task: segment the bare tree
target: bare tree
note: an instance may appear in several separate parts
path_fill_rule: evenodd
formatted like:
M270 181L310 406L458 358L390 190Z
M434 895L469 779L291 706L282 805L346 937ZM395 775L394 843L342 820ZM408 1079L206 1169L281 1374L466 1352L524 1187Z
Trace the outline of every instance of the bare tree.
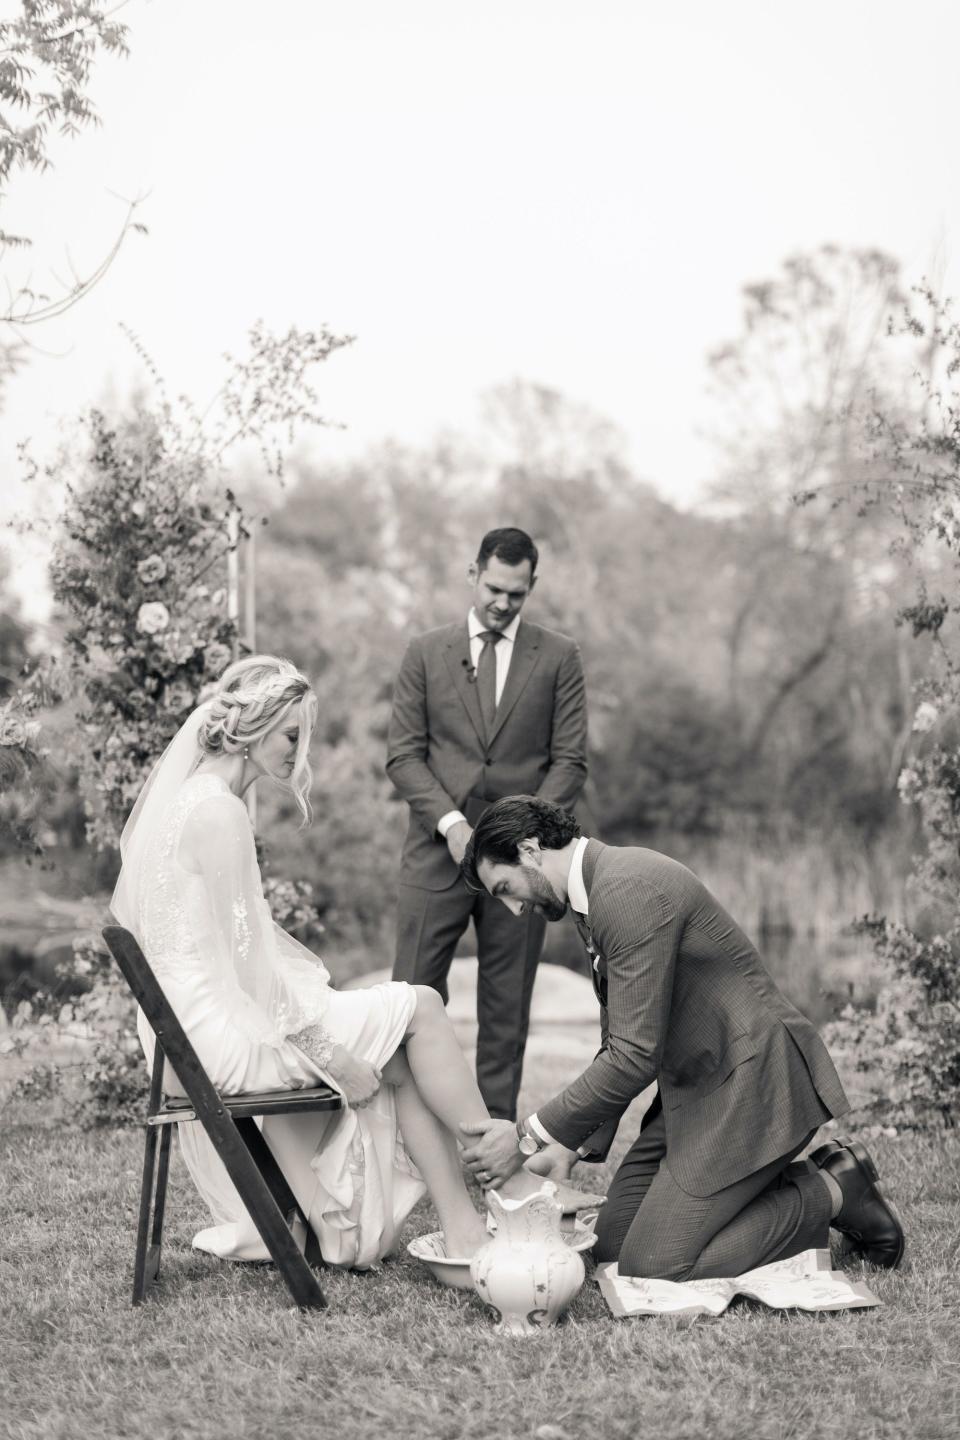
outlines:
M0 208L6 203L11 184L18 174L28 171L44 172L52 167L48 149L54 135L75 137L82 129L100 124L100 117L90 97L89 86L95 64L104 54L127 55L127 27L113 18L123 4L108 8L97 0L22 0L19 17L0 22L0 183ZM129 233L145 229L137 218L138 200L131 200L117 234L97 265L85 274L72 273L68 282L57 281L52 291L37 290L31 280L4 275L5 296L0 303L0 388L23 360L29 347L27 329L58 316L82 299L105 275ZM33 237L0 228L0 255L27 252Z
M898 261L878 250L843 250L829 244L812 253L789 257L777 277L744 287L741 335L710 355L712 389L718 407L712 434L724 462L713 496L733 508L788 510L792 495L817 486L862 463L857 444L864 415L876 390L891 385L891 347L882 345L890 320L903 303Z
M750 546L740 557L740 584L728 634L730 699L746 754L755 755L773 742L788 707L802 706L811 721L817 713L816 697L826 677L849 715L857 708L863 618L868 597L879 610L890 606L889 527L878 513L867 525L849 507L820 508L817 513L790 503L798 494L857 485L869 477L874 460L864 441L865 422L881 395L897 406L917 355L911 350L908 363L887 337L891 320L903 302L898 263L882 251L823 248L789 258L776 277L744 287L740 335L710 356L712 387L717 408L713 432L721 467L712 498L724 513L742 520ZM886 773L901 742L902 720L890 715L885 736L870 739ZM810 733L811 756L826 744L824 728L813 723Z

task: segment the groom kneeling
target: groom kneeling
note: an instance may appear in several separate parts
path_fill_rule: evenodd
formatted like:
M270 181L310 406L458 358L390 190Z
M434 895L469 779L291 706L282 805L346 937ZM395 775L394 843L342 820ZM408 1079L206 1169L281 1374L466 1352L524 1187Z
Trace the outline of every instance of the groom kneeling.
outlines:
M901 1220L878 1186L876 1168L863 1146L828 1143L806 1161L794 1161L823 1123L850 1108L831 1059L812 1025L781 995L749 940L694 875L682 865L651 849L614 847L580 837L577 821L561 807L534 797L514 796L498 801L480 818L461 865L468 885L488 890L518 916L533 908L548 920L560 920L570 908L590 958L594 988L601 1006L602 1046L591 1065L561 1093L516 1126L500 1119L465 1127L465 1164L485 1183L499 1184L538 1151L543 1155L530 1167L564 1178L578 1159L602 1160L629 1103L654 1080L659 1090L611 1185L598 1225L597 1260L618 1262L620 1274L678 1280L732 1276L828 1243L831 1223L874 1264L895 1267L904 1254Z

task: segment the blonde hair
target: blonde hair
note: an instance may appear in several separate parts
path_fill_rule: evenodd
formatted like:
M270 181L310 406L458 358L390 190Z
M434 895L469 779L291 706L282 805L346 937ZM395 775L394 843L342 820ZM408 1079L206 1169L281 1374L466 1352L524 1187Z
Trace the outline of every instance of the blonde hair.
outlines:
M231 754L263 739L282 724L291 710L300 704L299 736L293 767L289 778L271 777L280 788L290 790L306 824L312 816L308 797L313 778L308 757L309 745L317 714L317 700L306 677L288 660L264 654L245 657L228 666L217 683L217 689L209 701L209 711L198 730L198 742L202 753L212 755Z

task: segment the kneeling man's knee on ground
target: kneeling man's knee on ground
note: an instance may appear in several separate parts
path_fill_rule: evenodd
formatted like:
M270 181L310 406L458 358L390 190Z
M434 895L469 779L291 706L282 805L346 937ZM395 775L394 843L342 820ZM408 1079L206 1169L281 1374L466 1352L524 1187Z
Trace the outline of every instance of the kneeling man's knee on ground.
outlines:
M635 1213L625 1208L621 1210L609 1205L601 1209L596 1229L598 1239L592 1253L597 1263L617 1262L619 1273L624 1276L679 1281L691 1278L699 1256L691 1253L691 1247L678 1244L676 1234L666 1233L660 1227L640 1226Z
M608 1205L601 1208L595 1230L597 1240L592 1252L593 1259L598 1263L606 1263L619 1260L620 1253L632 1216L623 1220L610 1211L610 1203L608 1198Z
M655 1249L639 1250L628 1245L624 1245L618 1258L618 1271L621 1276L679 1282L693 1278L696 1262L685 1258L671 1257Z

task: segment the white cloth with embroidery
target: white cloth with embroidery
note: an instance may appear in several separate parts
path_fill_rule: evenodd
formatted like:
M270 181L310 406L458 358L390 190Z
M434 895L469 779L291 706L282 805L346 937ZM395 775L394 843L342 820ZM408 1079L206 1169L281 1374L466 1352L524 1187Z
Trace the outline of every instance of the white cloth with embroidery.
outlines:
M829 1249L809 1249L790 1258L769 1263L735 1278L714 1278L680 1282L619 1275L616 1261L599 1266L594 1277L614 1316L621 1318L637 1315L669 1314L677 1316L720 1315L735 1297L744 1296L773 1308L795 1308L807 1311L832 1311L880 1305L879 1299L863 1284L834 1269Z
M113 911L135 934L161 986L214 1086L223 1093L287 1089L333 1082L322 1067L338 1042L355 1056L382 1067L401 1043L416 1007L411 986L393 982L347 992L334 991L322 963L275 924L263 895L252 830L245 806L220 777L201 773L186 777L160 814L155 814L137 858L136 872L118 885ZM266 1117L262 1131L331 1264L366 1268L395 1248L402 1223L425 1189L399 1138L394 1091L385 1084L366 1108L339 1112ZM201 1125L179 1125L181 1148L188 1168L216 1223L195 1238L195 1246L224 1257L246 1260L268 1258L264 1245ZM179 848L189 822L192 854L200 858L201 872L185 869ZM153 1064L154 1034L141 1012L137 1026L148 1061ZM178 1089L168 1066L171 1089Z

